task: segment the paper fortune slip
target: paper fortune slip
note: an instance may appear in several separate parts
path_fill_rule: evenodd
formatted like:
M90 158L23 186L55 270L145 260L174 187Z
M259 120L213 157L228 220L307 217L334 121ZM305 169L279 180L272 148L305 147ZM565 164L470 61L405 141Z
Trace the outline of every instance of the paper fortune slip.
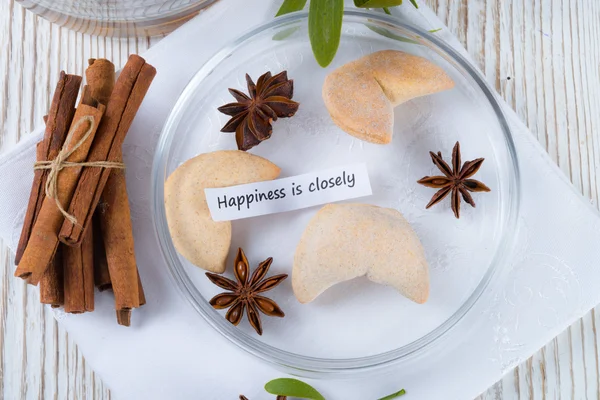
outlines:
M205 194L213 221L223 221L234 220L301 209L313 206L371 195L372 191L366 166L362 163L338 167L285 178L221 188L205 188Z

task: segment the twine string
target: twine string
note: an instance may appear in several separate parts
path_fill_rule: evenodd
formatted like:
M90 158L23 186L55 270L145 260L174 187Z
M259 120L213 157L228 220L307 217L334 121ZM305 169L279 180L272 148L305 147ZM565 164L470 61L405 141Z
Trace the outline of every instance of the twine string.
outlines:
M95 130L95 119L91 116L83 116L77 121L68 134L63 147L54 160L48 161L37 161L34 165L34 170L49 170L45 188L45 192L46 196L54 200L59 210L63 216L73 224L77 224L77 219L65 210L58 197L58 178L59 174L64 168L81 167L92 167L103 168L124 169L125 165L121 162L98 161L88 162L72 162L66 161L69 157L85 143ZM69 147L76 131L87 121L89 126L82 138L69 149Z

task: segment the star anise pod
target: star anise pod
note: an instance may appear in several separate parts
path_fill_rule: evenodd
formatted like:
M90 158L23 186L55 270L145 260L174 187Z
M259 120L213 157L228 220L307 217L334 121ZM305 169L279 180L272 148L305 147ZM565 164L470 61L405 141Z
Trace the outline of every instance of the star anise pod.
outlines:
M430 152L433 163L440 169L445 176L435 176L431 177L427 176L418 181L418 183L431 188L439 189L426 207L427 209L443 200L447 195L451 193L451 206L456 218L460 218L460 209L461 197L469 204L473 207L477 206L469 192L489 192L490 190L486 185L479 181L470 178L477 173L485 159L480 158L461 164L460 144L457 142L454 147L452 155L452 168L443 160L441 152L436 153Z
M218 108L219 111L232 117L221 130L221 132L235 132L238 149L246 151L272 136L272 122L280 118L292 117L298 109L299 103L291 100L293 96L293 80L288 80L286 70L274 76L269 72L262 75L255 84L247 73L246 78L249 95L230 87L229 91L237 102L224 105Z
M234 325L239 324L246 309L248 321L258 334L262 336L262 327L259 310L266 315L276 317L285 317L284 313L274 301L259 294L274 288L287 278L287 273L265 278L273 260L271 257L259 264L253 274L249 277L249 264L243 250L239 247L234 263L234 274L237 282L210 272L205 273L212 283L224 289L230 291L214 296L209 303L216 309L222 309L229 308L226 314L226 319Z

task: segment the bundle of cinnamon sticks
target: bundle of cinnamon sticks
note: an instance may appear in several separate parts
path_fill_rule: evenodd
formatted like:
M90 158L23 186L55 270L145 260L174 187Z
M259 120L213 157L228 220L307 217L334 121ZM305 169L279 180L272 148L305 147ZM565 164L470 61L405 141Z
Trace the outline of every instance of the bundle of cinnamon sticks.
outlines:
M96 286L100 291L113 290L118 324L130 326L131 310L139 307L146 302L135 258L133 233L121 149L126 134L156 73L155 69L139 56L132 55L115 82L115 67L109 60L92 58L86 71L87 84L83 88L77 105L82 77L61 72L48 115L44 118L46 125L44 137L37 147L34 179L15 261L17 267L15 275L34 285L39 284L41 302L56 307L63 307L68 314L94 311L94 292Z

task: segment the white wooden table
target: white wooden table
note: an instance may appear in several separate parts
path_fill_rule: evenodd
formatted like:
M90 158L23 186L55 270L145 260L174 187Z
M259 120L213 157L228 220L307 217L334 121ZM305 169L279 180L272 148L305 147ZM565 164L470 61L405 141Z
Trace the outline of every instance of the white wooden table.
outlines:
M425 0L460 39L485 73L488 80L515 110L577 188L597 206L600 171L600 0ZM89 57L107 57L122 66L129 54L142 52L161 38L144 38L121 40L86 36L57 27L26 11L12 0L0 0L0 149L11 146L40 123L49 106L51 93L61 69L82 75ZM13 278L13 256L0 241L0 399L110 399L110 393L86 363L77 347L57 324L49 311L39 305L38 291ZM600 399L600 375L597 324L600 308L589 313L482 395L479 399Z

